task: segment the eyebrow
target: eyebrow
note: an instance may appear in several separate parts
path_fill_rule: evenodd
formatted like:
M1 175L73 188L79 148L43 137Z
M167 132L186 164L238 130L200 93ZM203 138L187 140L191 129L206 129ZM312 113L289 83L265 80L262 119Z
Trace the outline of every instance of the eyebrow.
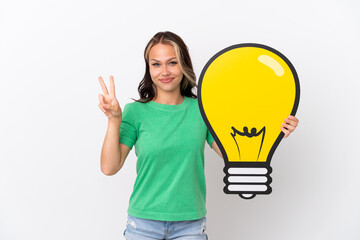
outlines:
M166 61L169 61L177 58L175 57L171 57L173 58L170 58ZM151 59L151 61L155 61L160 62L159 60L155 59Z

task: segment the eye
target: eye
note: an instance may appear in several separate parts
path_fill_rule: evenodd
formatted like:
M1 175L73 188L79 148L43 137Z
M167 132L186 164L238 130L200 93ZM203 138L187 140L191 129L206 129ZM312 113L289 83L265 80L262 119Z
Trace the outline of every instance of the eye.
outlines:
M178 63L176 61L172 61L168 64L172 65L176 65Z
M161 65L158 63L153 63L152 66L156 66L154 67Z

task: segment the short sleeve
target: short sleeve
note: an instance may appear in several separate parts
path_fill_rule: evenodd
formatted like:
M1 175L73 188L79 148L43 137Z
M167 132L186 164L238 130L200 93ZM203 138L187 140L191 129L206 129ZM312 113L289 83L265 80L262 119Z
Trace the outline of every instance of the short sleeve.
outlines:
M213 143L214 139L209 130L207 130L207 134L206 139L210 147L211 147L212 143Z
M122 115L122 119L120 127L119 140L119 142L124 144L131 148L132 150L132 148L135 143L137 139L137 133L135 121L135 113L133 108L130 104L126 104L123 111Z

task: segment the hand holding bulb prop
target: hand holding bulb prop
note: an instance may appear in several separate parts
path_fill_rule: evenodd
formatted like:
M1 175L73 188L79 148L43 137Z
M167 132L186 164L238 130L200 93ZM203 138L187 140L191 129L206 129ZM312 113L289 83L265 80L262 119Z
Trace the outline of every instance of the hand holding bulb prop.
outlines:
M295 115L299 103L300 89L298 77L294 67L286 57L276 50L264 45L250 43L234 45L222 50L210 59L202 71L199 82L198 97L199 106L203 119L218 145L224 159L225 165L224 171L226 175L224 179L225 185L224 192L228 194L239 194L242 198L250 199L259 194L270 194L272 190L270 184L272 180L270 176L271 171L270 162L273 154L283 137L287 137L297 126L298 121Z

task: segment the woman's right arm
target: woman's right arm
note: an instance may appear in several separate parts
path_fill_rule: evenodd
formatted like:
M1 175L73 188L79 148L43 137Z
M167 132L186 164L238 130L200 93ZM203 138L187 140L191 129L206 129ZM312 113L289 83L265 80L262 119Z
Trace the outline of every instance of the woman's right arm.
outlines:
M105 95L99 94L99 107L104 113L108 118L108 126L101 153L101 171L106 175L114 175L120 170L124 163L127 156L131 148L119 142L119 133L122 117L122 112L118 102L115 96L115 91L114 80L112 76L110 76L110 95L103 80L100 76L99 80L104 93Z
M119 131L121 123L121 119L117 120L108 119L108 127L102 148L101 155L101 171L106 175L113 175L117 173L122 167L130 151L130 147L126 146L125 144L119 143Z

